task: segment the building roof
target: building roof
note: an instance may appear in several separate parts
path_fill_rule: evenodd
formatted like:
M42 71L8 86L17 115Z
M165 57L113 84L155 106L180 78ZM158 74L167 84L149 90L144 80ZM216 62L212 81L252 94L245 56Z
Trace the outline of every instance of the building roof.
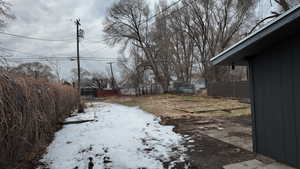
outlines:
M261 50L266 48L277 42L286 38L300 31L300 4L281 15L273 21L268 24L257 31L251 34L231 47L227 49L221 53L210 60L213 65L229 65L233 64L240 65L248 65L247 58L252 57L259 53Z

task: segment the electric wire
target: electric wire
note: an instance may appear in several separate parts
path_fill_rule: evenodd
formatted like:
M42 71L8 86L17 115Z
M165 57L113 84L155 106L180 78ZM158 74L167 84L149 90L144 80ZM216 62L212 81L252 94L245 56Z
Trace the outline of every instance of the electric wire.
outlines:
M42 38L34 37L23 35L16 34L4 32L2 31L0 31L0 34L5 35L11 36L24 39L37 40L41 41L54 42L69 42L74 41L75 43L75 40L73 39L50 39Z
M177 1L168 6L159 12L151 16L141 23L141 25L146 23L157 17L167 11L174 6L178 4L184 0L177 0Z
M76 58L74 57L56 57L52 56L52 57L35 54L7 48L3 47L0 46L0 50L5 50L1 52L5 52L7 51L34 56L38 56L38 58L22 57L15 58L11 57L5 57L6 59L13 60L38 60L42 60L57 59L55 60L71 59L68 61L73 61L71 60ZM0 34L16 37L26 39L43 41L54 42L65 42L76 41L73 39L51 39L35 37L28 36L10 33L0 31ZM174 6L178 4L184 0L177 0L177 1L168 6L159 12L151 16L146 20L141 24L143 24L157 17L167 11ZM81 57L80 60L101 61L110 61L115 60L117 61L121 58L108 58L90 57ZM101 43L101 41L91 40L86 39L85 42L92 43ZM184 7L179 8L179 10L180 10L187 6L182 6ZM68 54L58 54L61 55L70 55ZM88 52L90 54L91 54L89 50Z
M12 53L18 53L32 56L43 57L47 57L44 55L36 54L22 51L8 48L0 46L0 51L8 53L6 52L9 51L10 51L10 53L14 52ZM53 54L53 56L56 55L56 56L63 55L69 55L67 54Z

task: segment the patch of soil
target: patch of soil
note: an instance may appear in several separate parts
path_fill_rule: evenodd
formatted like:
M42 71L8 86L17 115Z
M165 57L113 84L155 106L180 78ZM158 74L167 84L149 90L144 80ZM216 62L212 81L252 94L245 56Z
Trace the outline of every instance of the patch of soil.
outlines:
M243 137L251 137L253 136L247 133L241 132L229 132L229 134L228 132L229 136Z
M190 169L221 169L224 165L250 160L256 158L255 154L246 150L239 148L221 141L202 134L196 129L197 123L202 118L191 117L193 118L175 119L163 119L163 123L168 125L172 125L176 126L174 130L176 132L187 137L189 140L184 144L187 149L186 153L190 159L184 163L186 164L179 164L175 165L174 169L182 169L183 166L187 166L186 163L190 163L188 165Z
M230 119L229 119L231 122L241 124L243 126L247 127L252 125L251 115L242 115L240 116L230 117Z

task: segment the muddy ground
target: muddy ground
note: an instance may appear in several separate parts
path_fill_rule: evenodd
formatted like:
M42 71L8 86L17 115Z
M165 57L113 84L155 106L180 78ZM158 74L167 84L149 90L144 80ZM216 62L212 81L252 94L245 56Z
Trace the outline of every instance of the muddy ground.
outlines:
M106 101L130 106L137 106L146 111L161 117L163 125L174 125L175 127L174 131L192 139L184 144L189 149L187 150L188 160L185 164L177 165L176 168L180 169L188 163L189 168L196 169L220 169L225 165L249 160L258 159L267 163L271 163L272 160L257 155L251 152L252 148L251 123L250 108L249 104L242 103L237 100L211 98L195 96L156 95L156 96L124 97L115 97L107 98Z
M197 124L198 121L203 119L199 117L194 118L180 119L168 119L162 121L167 125L175 125L175 132L179 133L183 135L189 135L194 142L188 142L184 144L188 149L187 154L189 157L190 168L195 169L221 169L224 165L238 162L250 160L256 158L255 154L249 151L235 146L221 141L217 139L204 134L198 128L199 124Z

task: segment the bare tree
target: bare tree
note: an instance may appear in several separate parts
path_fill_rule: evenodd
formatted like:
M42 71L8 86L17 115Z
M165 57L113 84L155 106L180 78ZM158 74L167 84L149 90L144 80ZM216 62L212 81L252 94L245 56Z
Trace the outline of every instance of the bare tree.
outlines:
M7 19L14 19L15 17L11 12L11 4L8 2L4 0L0 0L0 28L3 28L6 24ZM6 60L7 55L0 55L0 64L3 65L2 68L3 70L3 66L7 68L8 67L8 63L7 58Z
M140 48L133 46L132 46L130 50L130 56L132 56L128 62L118 62L118 65L121 70L120 73L121 71L122 78L120 84L123 86L121 87L133 88L138 89L143 83L142 78L141 78L144 71L142 69L146 68L143 66L141 66L141 58L143 58L143 53Z
M155 13L161 13L155 18L155 22L152 24L150 38L152 46L152 50L155 55L155 60L154 62L160 70L160 83L163 87L165 91L168 91L169 84L172 79L171 78L173 74L174 68L174 66L172 62L172 49L173 45L171 42L171 37L172 33L170 32L169 25L169 19L168 15L169 15L168 11L163 10L167 8L167 4L165 1L161 1L159 5L158 5Z
M186 27L187 33L194 42L200 55L196 58L199 63L200 70L206 80L227 80L225 75L229 69L225 67L211 67L209 60L214 56L224 50L238 40L240 36L240 31L242 27L246 20L251 14L250 10L253 4L253 0L238 1L240 0L224 0L214 1L206 0L202 1L186 0L183 4L189 8L185 8L185 13L189 14L183 20Z
M58 60L49 61L51 60L48 61L48 62L55 75L57 82L61 82L62 81L61 72L61 66Z
M10 68L10 64L8 60L6 59L12 56L10 55L3 55L1 56L0 57L0 71L9 71L11 67Z
M92 73L91 75L91 79L89 79L89 81L88 86L94 88L101 89L105 89L108 85L110 82L110 78L109 78L103 73Z
M194 43L193 39L188 36L188 33L185 28L184 21L186 19L190 19L190 17L186 16L189 14L184 11L186 10L179 10L179 6L175 10L170 12L169 23L170 41L171 44L170 49L172 57L171 58L172 64L174 67L174 71L178 80L183 82L190 83L192 78L193 68L193 67L195 63L195 52Z
M111 45L122 44L125 50L130 45L131 55L134 58L132 67L128 69L127 65L122 65L126 71L125 79L135 80L134 87L143 83L143 78L145 70L151 70L155 77L155 81L161 84L164 91L168 91L169 82L175 79L186 82L191 82L193 72L197 66L205 79L222 80L227 80L225 74L230 72L228 67L216 68L212 68L209 59L228 47L241 38L242 31L246 21L251 14L251 10L255 0L206 0L202 1L188 0L184 0L182 4L172 9L168 8L167 4L162 2L157 6L155 19L153 24L150 24L149 10L148 6L144 0L120 0L109 9L107 18L104 24L105 40Z
M19 65L11 70L13 72L20 73L29 76L31 76L37 79L41 79L54 80L55 76L52 72L52 69L47 65L43 64L39 62L32 62L30 63L23 63Z
M294 6L300 3L300 0L272 0L280 7L281 11L282 12L286 11L290 9ZM271 3L273 2L271 1L270 1Z
M252 33L258 29L256 28L258 28L262 25L268 21L269 21L279 16L290 9L294 6L300 3L300 0L270 0L271 6L274 3L278 5L279 7L279 11L276 10L270 11L270 15L261 19L261 20L256 21L255 25L254 25L246 35L248 35ZM256 3L260 3L261 0L256 0Z
M0 0L0 17L1 15L0 20L0 27L2 27L6 25L6 19L14 19L15 17L11 12L11 7L12 5L8 2L5 0Z
M89 71L83 68L81 68L80 71L80 76L83 82L86 78L87 79L90 78L91 74ZM77 68L73 68L72 70L71 68L71 76L73 84L75 82L76 85L78 83L76 83L78 80L78 70Z
M139 64L150 68L153 72L155 76L156 81L161 84L161 85L166 92L168 89L168 85L169 77L165 75L165 69L161 63L158 53L155 47L151 40L151 35L149 15L149 8L147 4L144 0L121 0L112 6L108 12L108 15L104 24L104 30L107 43L108 41L112 46L118 43L124 45L124 48L129 44L139 48L143 51L144 55L141 56L144 58L139 58Z

